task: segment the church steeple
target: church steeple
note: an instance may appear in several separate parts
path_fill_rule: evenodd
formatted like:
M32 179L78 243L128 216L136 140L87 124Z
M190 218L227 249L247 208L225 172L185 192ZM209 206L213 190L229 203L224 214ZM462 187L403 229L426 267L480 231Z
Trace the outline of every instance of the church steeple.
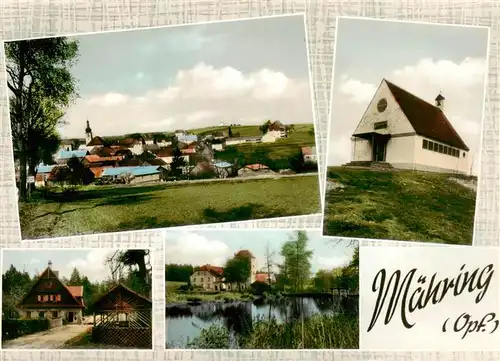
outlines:
M93 138L92 134L92 130L90 126L88 119L86 122L85 136L86 134L86 144L89 144Z
M445 98L442 94L441 91L435 99L435 106L442 110L443 112L444 108L444 104Z

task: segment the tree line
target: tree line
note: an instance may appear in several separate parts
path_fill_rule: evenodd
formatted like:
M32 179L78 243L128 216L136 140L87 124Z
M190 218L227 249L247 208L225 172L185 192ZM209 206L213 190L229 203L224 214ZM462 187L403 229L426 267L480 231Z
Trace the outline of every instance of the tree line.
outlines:
M301 292L309 290L326 291L333 289L342 289L357 291L359 286L359 248L355 244L352 258L347 265L329 270L319 270L313 275L311 271L311 259L313 255L313 251L307 248L309 239L306 232L300 230L286 242L282 244L279 254L282 259L281 263L276 261L276 252L272 251L268 244L266 248L263 267L261 271L268 274L270 279L273 273L275 277L275 283L272 289L293 292ZM238 284L238 288L247 281L250 276L250 261L246 256L237 255L225 261L223 277L229 282ZM199 267L188 264L167 264L165 270L165 281L180 282L190 285L190 277Z
M83 286L83 298L87 309L84 310L84 314L89 314L91 311L88 307L102 295L108 291L117 284L120 283L147 297L151 297L151 266L149 262L149 250L128 250L126 251L117 251L107 257L106 262L110 272L107 278L103 281L90 281L88 277L75 267L72 272L69 278L63 277L59 277L63 284L67 286ZM27 271L18 270L15 266L11 265L9 269L2 275L2 316L5 318L18 318L19 314L16 306L33 286L37 282L39 275L30 275Z

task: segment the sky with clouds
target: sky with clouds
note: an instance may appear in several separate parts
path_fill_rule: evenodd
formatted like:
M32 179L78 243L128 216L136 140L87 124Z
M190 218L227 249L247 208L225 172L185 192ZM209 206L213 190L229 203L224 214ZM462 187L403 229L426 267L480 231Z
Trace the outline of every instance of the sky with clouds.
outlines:
M263 269L266 265L266 252L274 253L273 262L280 264L283 260L279 253L282 245L297 233L293 231L275 230L202 230L190 231L167 231L165 250L165 263L170 264L191 264L196 267L205 264L210 264L216 266L224 266L225 262L240 250L245 249L251 251L256 258L258 268ZM314 273L321 269L331 269L344 266L352 259L354 248L350 240L338 240L321 236L321 231L310 231L306 233L309 238L308 249L313 251L311 271Z
M158 28L85 35L78 36L80 55L76 64L71 70L78 82L79 98L69 110L65 118L67 124L59 129L63 137L84 137L85 121L89 120L95 135L106 136L137 132L172 131L179 128L192 128L217 125L222 121L245 124L260 124L267 119L277 119L287 123L312 123L313 119L308 60L306 47L304 17L300 15Z
M44 271L48 265L49 259L52 263L52 269L59 271L59 276L69 278L75 266L82 275L87 276L91 282L100 282L106 280L110 275L109 269L105 264L106 257L113 254L117 250L107 249L77 250L76 249L60 250L53 249L49 250L39 249L27 249L23 250L4 250L3 254L2 273L4 273L13 265L18 271L26 271L32 276L36 275Z
M433 104L440 90L446 99L444 112L454 127L471 150L471 154L476 160L480 139L484 99L485 76L487 65L488 30L484 28L384 21L340 18L338 24L335 58L328 156L328 165L339 165L349 161L351 153L350 138L381 81L385 78L421 98ZM474 162L473 172L477 173L478 162Z

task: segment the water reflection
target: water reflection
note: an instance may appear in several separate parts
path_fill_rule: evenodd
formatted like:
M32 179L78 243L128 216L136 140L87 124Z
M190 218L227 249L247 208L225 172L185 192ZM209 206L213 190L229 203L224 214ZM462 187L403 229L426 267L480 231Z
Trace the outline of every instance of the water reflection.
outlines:
M246 302L221 302L203 303L195 305L169 305L166 310L167 320L167 338L166 343L168 348L186 348L189 342L200 335L202 330L217 322L222 322L231 333L243 335L251 331L254 321L260 319L274 319L279 323L283 323L306 319L317 314L357 313L357 298L351 297L329 296L331 297L290 297L273 300L258 299Z

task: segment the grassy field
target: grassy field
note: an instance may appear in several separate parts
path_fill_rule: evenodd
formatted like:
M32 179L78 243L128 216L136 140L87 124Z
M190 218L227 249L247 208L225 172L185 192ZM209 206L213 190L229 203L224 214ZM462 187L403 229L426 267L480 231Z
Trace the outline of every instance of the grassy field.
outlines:
M85 188L70 200L48 200L36 195L27 203L20 202L20 215L22 238L29 239L145 229L197 224L247 220L318 213L320 209L318 177L313 176L270 179L246 180L184 184L180 185L168 184L145 186L96 186Z
M235 148L239 151L245 154L245 157L250 158L258 152L265 152L270 159L277 159L291 157L301 152L301 147L306 146L314 146L315 144L314 128L313 124L296 124L293 132L289 133L287 138L280 139L273 143L259 143L241 144L229 147L227 148ZM217 152L217 154L223 157L225 151Z
M178 282L166 281L166 303L187 303L191 301L205 302L216 301L232 301L247 300L253 296L238 292L220 292L211 294L211 293L184 292L179 292L179 287L186 283Z
M260 134L259 126L231 126L231 130L233 134L238 133L241 137L248 136L259 136ZM215 126L211 127L200 128L188 130L188 132L198 135L202 136L211 134L214 132L219 131L228 133L228 126Z
M476 192L450 180L448 175L433 173L406 171L378 171L337 167L328 167L328 180L342 184L345 188L327 190L324 223L324 231L326 235L362 238L406 240L440 243L470 245L472 240Z

